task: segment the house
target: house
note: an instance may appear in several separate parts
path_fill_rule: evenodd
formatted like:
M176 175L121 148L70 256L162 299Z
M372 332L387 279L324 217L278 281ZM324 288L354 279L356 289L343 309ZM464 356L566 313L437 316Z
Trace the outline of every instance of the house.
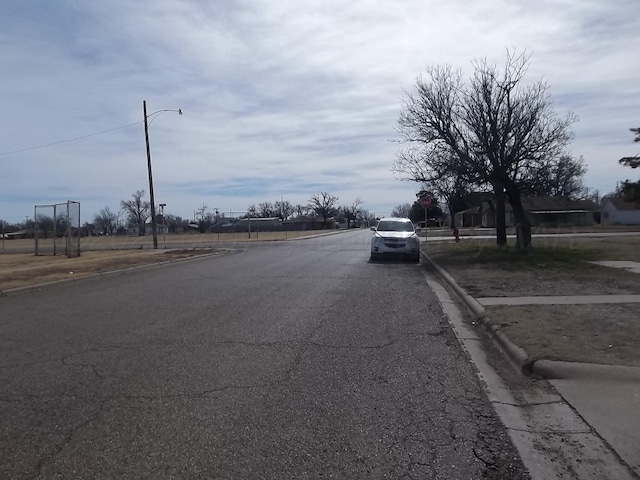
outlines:
M254 232L265 231L277 231L282 230L282 221L277 217L269 217L265 218L255 217L249 218L241 218L234 223L234 231L241 232L256 231Z
M640 225L640 209L637 204L630 202L626 202L623 198L617 197L606 197L604 200L602 210L602 220L603 224L612 225Z
M522 198L522 205L529 218L532 225L537 226L555 227L560 226L589 226L594 224L594 215L598 208L596 203L590 200L577 200L566 197L552 196L542 196L538 197L526 197Z
M12 240L21 239L25 239L30 237L33 238L33 233L25 229L22 230L13 232L5 233L4 235L4 239Z
M575 200L567 197L547 196L525 197L521 199L522 206L532 226L545 227L570 226L584 226L593 225L597 207L595 203L589 200ZM493 199L487 197L481 201L479 207L481 214L481 226L487 228L495 228L496 224L495 211L495 203ZM505 223L508 228L516 224L512 206L507 202L505 206Z
M455 213L455 225L458 227L477 227L482 226L483 220L483 215L481 207L477 206L463 210L459 212Z

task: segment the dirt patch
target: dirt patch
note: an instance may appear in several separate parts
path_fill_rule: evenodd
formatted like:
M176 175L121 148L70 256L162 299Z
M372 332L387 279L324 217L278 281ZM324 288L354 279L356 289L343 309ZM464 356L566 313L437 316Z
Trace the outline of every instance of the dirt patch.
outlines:
M62 256L36 256L32 254L0 254L0 291L31 285L72 278L79 278L94 274L164 262L205 254L221 254L229 251L225 249L207 249L149 250L125 250L93 251L85 252L79 257L69 258Z
M640 235L623 237L585 238L568 238L556 237L534 240L534 250L528 254L519 253L511 246L501 250L496 247L493 240L465 240L459 244L429 244L426 253L453 277L459 285L475 298L490 297L601 295L640 294L640 274L626 270L591 264L590 261L611 260L640 261L640 251L637 247ZM640 304L492 306L486 309L489 320L504 327L504 333L532 357L571 361L584 361L609 364L640 365Z
M501 325L505 334L516 344L522 346L532 357L568 361L640 366L640 356L638 352L640 304L598 304L594 305L559 305L495 306L487 307L487 313L492 322Z

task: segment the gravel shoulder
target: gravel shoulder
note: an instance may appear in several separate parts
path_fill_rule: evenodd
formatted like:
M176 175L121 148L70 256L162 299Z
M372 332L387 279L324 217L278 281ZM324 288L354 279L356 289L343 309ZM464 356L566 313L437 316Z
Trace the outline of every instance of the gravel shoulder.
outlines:
M510 241L506 249L498 250L494 240L479 240L466 238L458 244L450 242L433 242L423 246L431 259L447 271L465 291L475 298L498 297L640 294L640 274L626 270L592 264L591 261L640 261L640 236L593 238L578 238L570 236L534 240L534 249L528 255L517 252ZM487 315L492 323L499 325L511 341L523 348L533 358L621 365L640 366L640 351L636 348L640 341L640 304L491 306L486 307Z

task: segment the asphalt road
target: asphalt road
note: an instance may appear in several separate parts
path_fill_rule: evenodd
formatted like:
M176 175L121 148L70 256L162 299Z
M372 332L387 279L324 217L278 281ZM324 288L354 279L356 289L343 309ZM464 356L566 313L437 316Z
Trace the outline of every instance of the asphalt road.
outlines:
M369 231L354 231L314 239L246 245L234 254L45 288L40 291L0 298L0 478L154 479L165 478L265 479L428 479L527 478L523 465L424 278L423 266L398 262L368 263Z

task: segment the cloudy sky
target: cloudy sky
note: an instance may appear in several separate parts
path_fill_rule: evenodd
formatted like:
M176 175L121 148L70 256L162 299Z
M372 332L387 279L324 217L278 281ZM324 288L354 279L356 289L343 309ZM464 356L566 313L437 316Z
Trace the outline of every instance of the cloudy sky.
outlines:
M615 188L616 182L637 174L616 164L621 156L639 153L629 128L640 126L639 0L349 0L140 0L3 0L0 4L0 100L0 219L16 222L33 215L33 205L80 200L85 222L106 205L114 210L136 190L148 190L142 104L146 99L149 112L181 108L185 115L169 112L151 116L150 132L156 202L168 204L165 211L188 218L202 204L225 211L245 211L249 204L283 199L305 204L312 194L327 190L347 205L360 196L369 211L387 215L395 205L413 200L417 185L397 180L391 170L399 146L392 142L404 92L428 66L446 63L470 73L474 58L503 63L507 48L532 53L528 81L547 80L557 113L572 111L580 117L570 149L573 155L583 155L588 167L585 184L606 194Z

